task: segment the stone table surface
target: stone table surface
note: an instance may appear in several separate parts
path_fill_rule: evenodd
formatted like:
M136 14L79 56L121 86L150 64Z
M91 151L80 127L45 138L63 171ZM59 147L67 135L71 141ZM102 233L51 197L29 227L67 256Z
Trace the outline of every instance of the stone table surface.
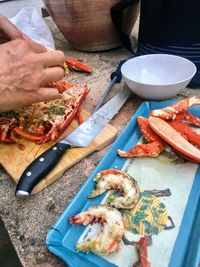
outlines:
M53 254L49 252L45 244L45 240L48 230L52 226L63 211L77 193L92 171L102 158L108 149L108 146L102 150L94 153L88 156L80 162L66 171L62 177L43 191L33 196L27 200L19 200L14 196L15 186L8 174L0 167L0 198L1 202L0 209L0 214L8 231L13 244L17 252L23 267L45 267L61 267L66 266L62 261ZM53 34L57 48L65 52L67 57L71 57L82 60L90 65L94 68L94 72L90 75L74 72L69 74L68 80L73 81L81 81L89 84L91 91L83 105L84 109L92 112L99 99L104 92L110 82L110 75L120 60L125 59L132 56L126 50L122 48L106 52L86 53L74 50L68 43L53 22L50 17L45 19ZM116 116L112 119L111 124L117 128L120 133L142 101L143 100L133 94L132 95ZM200 90L186 88L181 91L179 97L196 95L200 95ZM124 86L123 80L120 84L116 84L107 99L113 96ZM137 27L131 34L133 43L134 43L137 32Z

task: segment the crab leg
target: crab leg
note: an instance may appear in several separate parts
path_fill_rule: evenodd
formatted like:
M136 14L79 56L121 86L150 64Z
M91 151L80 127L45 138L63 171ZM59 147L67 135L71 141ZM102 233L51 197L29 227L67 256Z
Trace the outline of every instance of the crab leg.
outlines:
M149 124L149 125L153 130L157 134L179 152L196 161L200 164L200 150L187 141L187 140L171 126L165 121L159 118L150 116L148 120Z
M0 140L1 138L1 142L5 142L6 138L7 140L8 129L9 131L9 127L10 126L6 127L2 130Z
M69 68L70 68L74 70L86 72L90 73L94 70L91 67L79 61L72 58L66 58L65 61Z
M190 142L196 146L200 149L200 134L199 134L192 129L191 127L184 123L180 121L172 121L174 122L169 122L169 124L185 138Z
M193 115L189 112L186 110L184 111L180 112L182 113L177 114L176 121L178 120L179 121L184 121L184 120L188 122L190 124L194 125L198 127L200 127L200 119L197 117Z
M193 106L198 105L200 104L200 97L195 96L193 97L187 98L180 101L170 106L168 106L162 109L158 109L154 110L151 112L151 116L163 118L162 119L170 120L168 119L176 119L177 114Z
M91 67L73 58L65 58L65 63L64 61L63 68L66 73L67 71L67 67L68 67L74 70L86 72L90 73L94 70ZM48 47L47 50L49 51L53 51L54 49Z
M147 250L147 237L142 237L139 241L137 245L136 244L136 248L138 252L139 259L139 263L141 267L150 267L151 265L152 264L148 261Z
M42 140L42 137L41 136L37 136L29 134L20 129L16 127L16 128L13 129L13 131L19 135L24 137L30 140L34 141L38 141Z
M150 143L146 144L139 144L130 150L126 152L121 150L118 150L118 155L121 157L131 157L144 156L157 157L165 148L165 142L149 127L147 119L141 116L140 115L137 119L142 133L147 141L148 142Z

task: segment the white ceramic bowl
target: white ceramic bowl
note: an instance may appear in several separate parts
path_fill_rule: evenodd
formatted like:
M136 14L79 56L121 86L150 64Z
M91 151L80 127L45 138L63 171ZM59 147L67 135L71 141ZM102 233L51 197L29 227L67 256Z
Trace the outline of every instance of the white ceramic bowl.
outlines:
M171 98L175 96L182 89L186 87L196 72L196 66L190 61L182 57L173 55L165 54L151 54L147 55L135 57L127 61L122 65L121 71L125 82L132 91L139 96L146 99L162 100Z

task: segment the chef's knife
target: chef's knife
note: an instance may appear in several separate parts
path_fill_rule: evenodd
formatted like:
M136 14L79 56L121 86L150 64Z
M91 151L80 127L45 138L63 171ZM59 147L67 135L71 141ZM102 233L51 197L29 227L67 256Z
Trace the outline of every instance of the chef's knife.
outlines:
M19 181L17 185L15 195L18 197L25 197L30 195L34 186L46 176L55 166L61 158L65 152L67 150L72 147L87 147L91 142L97 135L106 125L114 116L119 110L128 98L132 92L127 88L125 88L105 104L97 111L92 115L69 135L65 138L58 142L52 147L46 151L34 160L25 170L21 176Z

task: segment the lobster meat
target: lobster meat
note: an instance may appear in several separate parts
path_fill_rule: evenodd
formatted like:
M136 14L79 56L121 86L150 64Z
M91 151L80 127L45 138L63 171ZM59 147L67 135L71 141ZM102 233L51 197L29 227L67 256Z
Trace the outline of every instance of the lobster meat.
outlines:
M147 120L151 128L163 139L177 151L178 151L182 154L187 156L189 158L193 159L197 162L199 161L200 163L200 150L190 143L178 132L171 126L165 121L157 117L151 117Z
M61 87L66 84L65 91L61 90L62 92L60 98L52 101L36 103L31 105L30 106L7 112L0 113L0 142L8 143L15 142L20 136L33 141L40 144L50 141L55 142L67 128L74 118L77 118L79 122L82 120L80 113L80 107L85 98L89 92L89 87L85 84L70 84L66 82L61 82Z
M153 110L150 114L149 118L144 118L140 116L137 118L141 131L148 144L138 144L133 148L131 150L127 151L118 150L118 155L121 157L132 157L145 156L156 157L165 149L167 144L171 146L177 153L187 160L197 163L200 163L200 143L199 139L200 135L194 129L189 126L192 125L199 128L200 124L200 119L191 114L187 109L193 106L200 104L200 97L196 97L187 98L180 101L170 106L164 107L163 109L159 109Z

